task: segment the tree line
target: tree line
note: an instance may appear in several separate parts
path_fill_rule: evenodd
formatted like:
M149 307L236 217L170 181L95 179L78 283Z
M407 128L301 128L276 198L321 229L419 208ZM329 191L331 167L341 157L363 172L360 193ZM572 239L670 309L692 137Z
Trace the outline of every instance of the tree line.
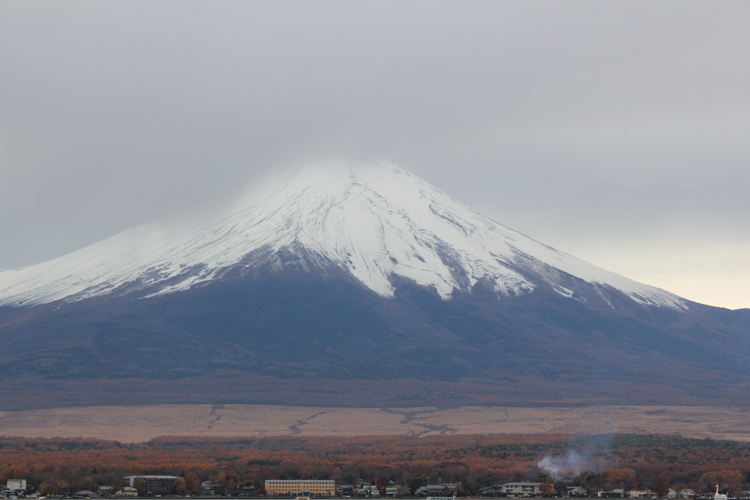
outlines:
M123 487L123 476L138 474L161 474L178 476L177 494L198 494L202 481L211 481L231 489L240 485L252 485L262 492L265 479L333 479L338 484L356 484L362 480L375 484L400 483L413 492L421 486L439 482L460 483L459 495L474 495L483 487L506 482L531 481L544 483L551 494L562 478L569 478L590 491L647 487L664 494L671 488L711 492L718 486L730 494L750 487L750 443L658 435L614 435L582 436L539 434L535 435L442 435L417 438L407 436L219 438L163 437L136 444L96 439L40 438L0 438L0 480L23 477L34 488L45 494L64 494L86 489L95 491L100 486ZM539 466L545 457L560 465L558 470ZM566 459L572 452L578 458L572 463Z

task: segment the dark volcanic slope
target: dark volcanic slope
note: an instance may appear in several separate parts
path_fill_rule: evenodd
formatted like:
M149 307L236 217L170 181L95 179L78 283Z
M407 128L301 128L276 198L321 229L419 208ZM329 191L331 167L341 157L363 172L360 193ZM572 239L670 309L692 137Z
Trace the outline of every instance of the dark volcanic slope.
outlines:
M750 349L747 327L750 311L730 311L692 304L688 313L669 309L643 307L620 295L620 309L587 307L546 289L518 298L500 297L481 285L446 302L430 289L399 282L396 299L381 298L346 276L292 271L280 273L258 272L183 292L142 300L125 297L46 305L24 310L3 309L0 363L4 385L42 378L55 383L48 386L54 393L69 391L74 402L82 386L61 381L87 381L87 391L102 391L98 400L113 403L106 395L114 386L116 395L145 378L165 389L195 379L194 391L174 401L299 403L299 387L325 392L326 384L338 389L321 402L335 405L352 398L343 395L372 386L373 381L389 381L387 394L372 396L370 405L425 402L423 382L438 391L427 398L428 403L442 402L441 391L453 394L454 403L511 402L515 404L596 400L624 402L688 402L710 397L727 402L745 400ZM211 380L237 380L237 392L230 387L217 391ZM147 402L160 402L160 396L144 392ZM250 382L256 377L265 377L258 391ZM365 406L368 399L354 398L351 403Z

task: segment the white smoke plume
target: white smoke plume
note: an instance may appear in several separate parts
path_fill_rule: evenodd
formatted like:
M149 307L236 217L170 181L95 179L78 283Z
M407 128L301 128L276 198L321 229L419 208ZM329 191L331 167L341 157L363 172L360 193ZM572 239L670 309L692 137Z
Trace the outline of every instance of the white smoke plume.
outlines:
M550 477L556 480L562 479L566 477L575 477L580 475L583 471L586 465L587 461L586 457L575 450L569 450L564 456L560 457L546 456L537 463L537 467L544 472Z

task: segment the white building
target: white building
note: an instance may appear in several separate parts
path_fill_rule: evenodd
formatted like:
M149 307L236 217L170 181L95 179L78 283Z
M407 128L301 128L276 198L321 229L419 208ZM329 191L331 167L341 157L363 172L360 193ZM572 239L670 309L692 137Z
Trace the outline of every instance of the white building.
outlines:
M541 483L520 482L518 483L507 483L502 485L502 493L510 496L527 497L535 496L541 493L540 486Z
M136 488L128 486L124 486L121 490L116 492L115 495L117 497L136 497L138 496L138 492Z
M639 489L630 490L628 494L629 498L651 498L655 496L655 493L651 490L647 488L637 488Z
M695 490L689 488L685 488L679 491L674 490L671 487L668 493L667 498L685 498L683 499L691 498L697 496L697 494Z
M25 490L27 485L26 479L8 479L6 488L12 491L21 490Z

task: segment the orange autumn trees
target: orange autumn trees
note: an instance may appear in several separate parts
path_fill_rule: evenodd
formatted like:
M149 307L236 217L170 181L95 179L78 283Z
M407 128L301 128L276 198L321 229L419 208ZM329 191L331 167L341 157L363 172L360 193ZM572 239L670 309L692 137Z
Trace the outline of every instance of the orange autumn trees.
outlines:
M727 490L732 496L736 496L736 493L740 491L744 479L742 474L736 470L719 470L715 471L710 471L701 475L699 482L705 484L706 489L710 491L714 490L718 485L721 490Z
M606 490L619 489L630 490L637 487L638 483L634 469L630 468L621 468L617 469L607 469L602 472L602 476L606 482L605 481L604 488Z
M46 439L0 438L0 480L18 476L26 477L31 485L49 494L71 492L106 485L121 488L124 476L134 474L168 474L180 477L179 490L193 495L198 492L202 481L212 481L230 488L242 484L251 484L262 490L265 479L333 479L342 484L351 484L363 480L376 483L379 488L393 481L415 489L422 485L439 481L460 483L463 492L470 494L485 486L503 482L529 480L549 484L549 493L556 489L560 478L551 470L538 467L543 458L557 459L573 452L581 459L575 480L583 487L597 489L646 487L661 488L677 485L707 492L718 483L722 489L740 489L750 469L750 443L694 439L673 436L625 435L580 436L542 434L538 435L440 435L418 438L405 436L227 438L207 439L164 436L138 445L91 439Z

